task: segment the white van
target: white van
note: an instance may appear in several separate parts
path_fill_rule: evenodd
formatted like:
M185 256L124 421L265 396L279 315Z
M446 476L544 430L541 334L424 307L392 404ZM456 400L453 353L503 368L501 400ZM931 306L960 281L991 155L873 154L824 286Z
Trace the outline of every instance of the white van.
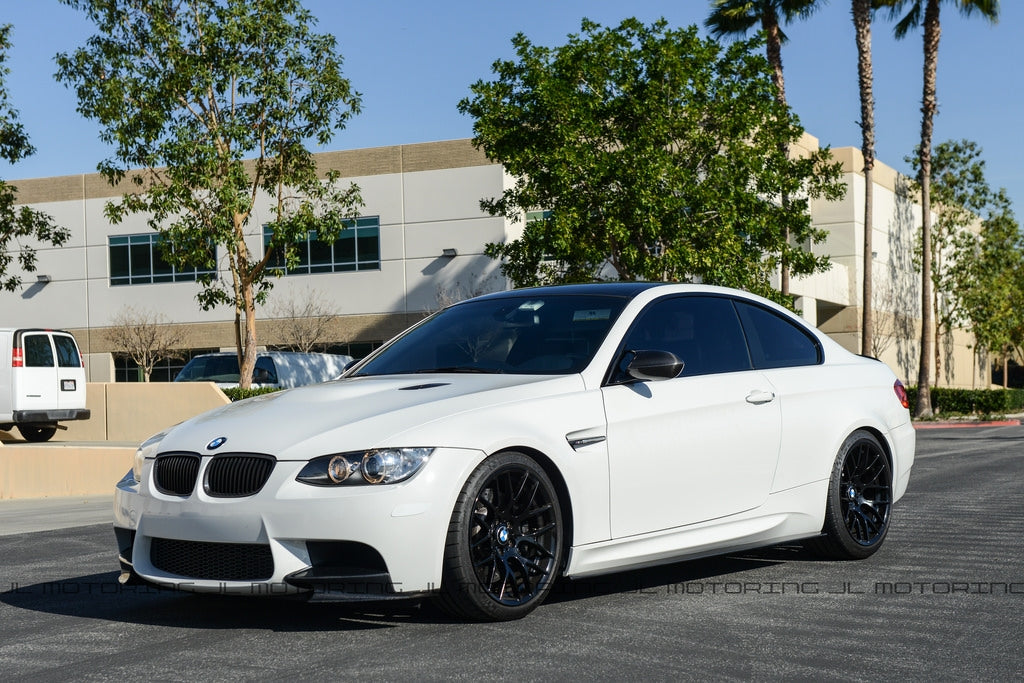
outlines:
M15 425L27 441L46 441L54 435L60 421L88 419L91 413L86 407L86 378L81 354L73 335L57 330L0 328L0 430L8 431Z
M271 387L283 389L337 379L352 360L352 356L336 354L260 351L257 355L251 386L255 388ZM236 352L219 352L194 356L175 378L174 382L197 381L212 381L222 388L238 387L240 375Z

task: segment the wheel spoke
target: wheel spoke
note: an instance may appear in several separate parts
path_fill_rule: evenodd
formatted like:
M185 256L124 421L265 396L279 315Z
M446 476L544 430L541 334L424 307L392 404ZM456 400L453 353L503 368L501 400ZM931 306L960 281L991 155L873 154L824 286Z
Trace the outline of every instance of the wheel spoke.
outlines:
M544 514L552 509L552 505L548 503L528 510L520 516L520 521L526 521Z

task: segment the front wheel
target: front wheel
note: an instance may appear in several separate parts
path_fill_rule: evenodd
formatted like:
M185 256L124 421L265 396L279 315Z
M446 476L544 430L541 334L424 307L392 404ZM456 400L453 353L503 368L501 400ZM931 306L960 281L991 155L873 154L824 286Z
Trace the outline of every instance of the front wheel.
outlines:
M563 544L563 525L557 493L548 476L536 461L520 453L506 452L489 457L471 474L457 500L450 522L444 557L443 577L439 602L443 609L460 618L497 621L521 618L537 607L549 593L559 570Z
M47 441L54 436L57 430L56 426L41 424L19 424L18 429L24 439L30 442L43 442Z
M885 451L876 437L868 431L858 430L851 434L839 449L830 479L827 495L823 536L808 542L809 547L823 556L833 559L863 559L875 553L883 543L889 527L893 497L891 466Z

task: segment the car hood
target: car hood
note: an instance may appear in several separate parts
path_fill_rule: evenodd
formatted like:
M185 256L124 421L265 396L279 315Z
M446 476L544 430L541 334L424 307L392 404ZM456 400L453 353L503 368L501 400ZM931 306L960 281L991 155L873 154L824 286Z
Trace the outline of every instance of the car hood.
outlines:
M317 455L386 446L443 446L455 443L415 443L418 430L446 419L465 417L466 413L498 409L503 405L581 391L584 383L579 375L558 376L469 374L444 374L440 375L397 375L348 378L260 396L230 404L198 416L171 429L160 445L159 451L187 451L210 455L222 452L252 452L273 454L280 460L306 460ZM215 450L206 448L217 439L225 440Z

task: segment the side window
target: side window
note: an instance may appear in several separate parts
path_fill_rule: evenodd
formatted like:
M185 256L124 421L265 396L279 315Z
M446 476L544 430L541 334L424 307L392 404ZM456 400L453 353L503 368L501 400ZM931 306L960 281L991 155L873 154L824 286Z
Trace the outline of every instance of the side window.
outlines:
M49 336L45 334L33 334L23 336L24 361L25 367L54 367L54 358Z
M278 378L274 361L269 357L264 356L257 358L253 373L253 382L263 384L274 384L278 383Z
M57 354L57 359L59 367L81 367L81 360L78 348L73 338L67 336L54 334L53 339Z
M632 350L658 350L671 351L684 362L682 377L739 371L752 369L741 326L731 302L727 298L704 296L680 296L657 301L641 313L625 340L625 348Z
M737 301L736 305L750 344L750 350L755 368L764 369L811 365L821 363L821 352L819 343L808 333L796 324L773 312L752 304Z

